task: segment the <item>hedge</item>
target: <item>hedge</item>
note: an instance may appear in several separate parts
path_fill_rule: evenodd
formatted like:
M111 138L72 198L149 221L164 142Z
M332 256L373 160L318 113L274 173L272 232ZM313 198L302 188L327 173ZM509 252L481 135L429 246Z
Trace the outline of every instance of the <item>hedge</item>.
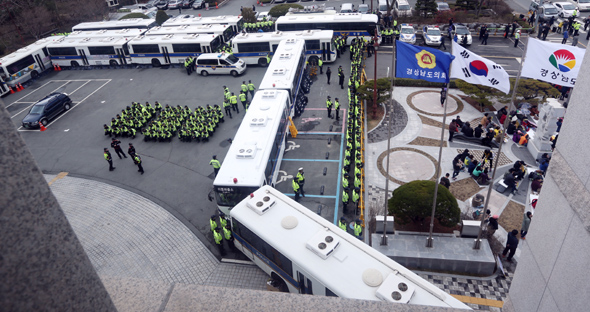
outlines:
M142 13L130 13L120 18L119 20L135 18L149 19L149 17Z

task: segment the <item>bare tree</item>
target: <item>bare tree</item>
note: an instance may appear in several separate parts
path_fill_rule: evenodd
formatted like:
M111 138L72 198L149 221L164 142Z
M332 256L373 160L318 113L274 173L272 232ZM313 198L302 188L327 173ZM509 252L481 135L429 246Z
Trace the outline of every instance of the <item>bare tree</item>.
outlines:
M19 27L28 34L36 39L40 39L44 33L51 30L54 28L54 24L52 21L53 16L51 12L44 6L34 6L21 12L19 22Z

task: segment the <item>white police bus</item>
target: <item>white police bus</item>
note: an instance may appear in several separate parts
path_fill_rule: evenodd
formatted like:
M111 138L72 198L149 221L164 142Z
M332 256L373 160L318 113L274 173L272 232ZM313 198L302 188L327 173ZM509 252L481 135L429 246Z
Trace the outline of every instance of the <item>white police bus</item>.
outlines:
M13 87L20 83L24 83L29 80L38 77L40 73L52 68L50 56L46 46L65 37L63 36L52 36L47 38L41 39L36 42L0 58L0 79L3 83L0 83L0 96L10 91L8 87Z
M271 61L259 86L259 90L284 90L288 92L292 106L290 107L290 115L294 114L291 107L296 104L296 99L299 92L303 75L306 65L306 45L304 40L300 39L286 39L281 42L276 49Z
M219 35L207 34L171 34L167 35L143 35L130 40L128 46L132 64L151 64L156 67L166 64L182 64L188 56L197 57L203 53L211 53L216 51L222 43Z
M78 31L83 30L87 31L109 29L114 30L118 30L130 28L134 28L146 30L152 27L157 26L155 19L131 18L133 19L128 19L112 21L88 22L81 23L76 25L72 27L72 31Z
M238 34L242 31L244 22L242 16L236 16L226 15L226 16L194 17L187 18L182 16L168 19L161 25L165 27L173 26L196 25L225 25L231 28L234 34Z
M275 185L285 148L285 143L288 127L290 100L288 92L280 90L259 90L255 94L240 126L224 159L221 167L213 183L215 196L219 210L226 214L238 203L263 185Z
M59 40L48 45L48 49L53 64L62 67L75 67L84 66L107 65L113 66L130 64L131 60L129 57L128 42L136 36L136 34L124 35L107 37L99 35L83 37L66 37Z
M237 204L230 213L235 246L264 271L276 282L279 289L286 292L367 300L378 300L388 302L466 309L470 308L406 268L357 239L315 213L270 186L266 185L255 191Z
M233 38L235 34L232 29L226 25L213 25L209 24L207 25L193 25L171 26L161 26L155 27L151 29L145 33L146 36L157 35L182 34L212 34L219 35L223 42L229 42Z
M328 63L334 62L338 56L333 42L334 34L333 30L305 30L307 31L272 32L242 33L232 39L232 52L238 57L243 60L248 64L257 64L261 66L267 66L266 56L274 54L281 40L288 39L301 39L305 40L306 52L310 61L316 63L319 58Z
M362 37L366 40L371 40L377 32L378 41L380 44L380 27L378 21L378 16L374 14L348 13L327 13L323 14L309 13L307 14L290 14L277 18L276 25L276 31L299 31L312 29L327 30L333 30L335 36L347 36L347 40L346 44L350 44L355 41L357 36Z

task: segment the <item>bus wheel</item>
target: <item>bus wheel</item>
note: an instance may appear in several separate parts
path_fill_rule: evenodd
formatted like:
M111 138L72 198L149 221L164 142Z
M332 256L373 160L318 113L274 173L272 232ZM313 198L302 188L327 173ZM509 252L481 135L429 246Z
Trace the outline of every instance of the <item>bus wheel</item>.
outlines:
M35 70L33 70L30 75L31 75L31 78L34 79L38 78L39 77L39 73Z
M160 61L157 59L152 59L151 64L152 62L152 66L156 67L160 67L161 65Z
M76 61L72 61L71 64L72 67L79 67L80 66L78 62Z
M110 66L117 66L118 64L119 63L115 60L110 60L109 63Z
M201 70L201 75L204 76L208 76L209 74L207 71L203 70L202 72Z
M263 67L268 66L267 59L265 58L260 58L258 61L258 65Z
M231 73L231 74L233 77L237 77L238 76L238 72L236 70L232 70Z
M279 291L284 292L289 292L289 290L285 282L279 275L274 272L271 273L271 278L274 282L275 287L279 289Z

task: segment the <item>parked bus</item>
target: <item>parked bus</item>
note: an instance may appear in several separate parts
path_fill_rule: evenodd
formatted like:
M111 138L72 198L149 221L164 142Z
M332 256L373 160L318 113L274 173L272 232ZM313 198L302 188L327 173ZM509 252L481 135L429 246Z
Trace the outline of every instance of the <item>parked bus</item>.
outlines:
M171 18L165 21L162 26L166 27L173 26L196 25L225 25L232 28L234 34L238 34L242 31L244 22L242 16L232 16L229 15L225 16L194 17L190 18L181 17Z
M170 34L168 35L143 35L130 40L129 45L129 51L132 63L137 64L151 64L156 67L165 64L182 64L188 56L197 57L202 53L211 53L217 51L222 43L219 35L207 34Z
M86 30L87 31L109 29L118 29L118 30L130 28L136 28L146 30L152 27L157 26L155 19L131 18L133 19L128 19L112 21L88 22L78 24L72 27L72 31Z
M305 31L273 32L241 33L232 40L232 52L238 57L243 60L248 64L257 64L261 66L266 66L266 56L274 54L280 41L286 39L305 39L306 53L309 57L310 62L316 63L319 57L325 62L330 63L335 61L337 57L337 53L333 41L333 30L307 30Z
M155 27L146 32L145 36L158 35L181 34L212 34L219 35L223 43L228 42L233 38L235 34L232 29L226 25L214 25L209 24L205 25L194 25L172 26L161 26Z
M267 184L271 185L275 184L285 148L285 143L288 127L289 108L291 104L288 92L280 90L259 90L255 94L224 159L221 167L213 183L215 196L219 210L229 215L230 210L238 203L260 187Z
M131 60L129 57L128 42L136 36L134 35L127 36L123 35L122 36L104 37L100 36L88 37L66 37L48 45L48 49L53 64L62 67L75 67L84 66L107 65L113 66L130 64Z
M298 39L284 39L278 46L259 86L259 90L284 90L288 92L292 106L297 103L297 96L299 93L302 77L306 66L306 45L304 40ZM290 106L290 114L292 109Z
M267 184L240 202L231 210L230 214L235 246L259 267L269 275L278 289L285 292L356 299L464 309L471 309L449 294L441 290L416 274L310 210Z
M377 31L377 39L380 44L380 30L378 20L378 16L374 14L348 13L327 13L323 14L309 13L307 14L289 14L278 18L276 22L276 30L281 31L299 31L311 29L329 30L333 30L335 36L347 36L347 44L351 44L359 36L367 40L371 40Z
M24 83L27 81L38 77L40 73L52 68L50 56L47 49L47 45L60 40L65 36L52 36L47 38L41 39L8 55L4 56L0 59L0 79L3 82L0 87L0 95L10 91L7 86L13 87L19 83Z
M122 37L120 36L129 37L135 37L144 34L145 30L137 28L128 28L124 29L112 29L90 30L80 30L72 32L67 35L67 38L85 38L90 37L94 38L103 37Z

